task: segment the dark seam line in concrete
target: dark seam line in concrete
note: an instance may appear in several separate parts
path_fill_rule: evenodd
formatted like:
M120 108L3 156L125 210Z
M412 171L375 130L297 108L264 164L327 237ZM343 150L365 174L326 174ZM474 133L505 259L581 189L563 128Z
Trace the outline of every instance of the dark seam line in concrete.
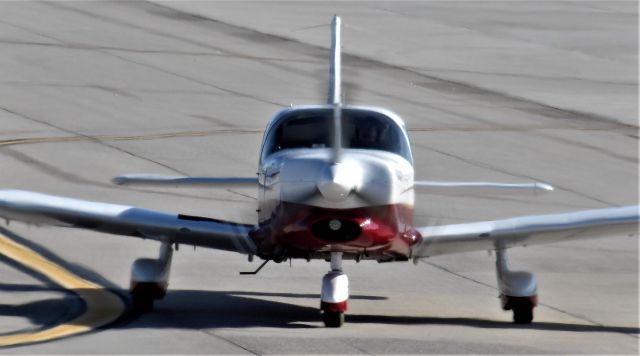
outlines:
M59 42L61 44L64 42L47 34L36 31L26 27L7 22L3 20L0 20L0 23L2 23L8 26L20 29L29 33L55 41Z
M459 27L474 33L478 33L512 41L514 40L529 44L533 44L540 47L566 52L579 54L584 56L596 58L600 60L605 60L614 64L619 65L626 62L612 59L607 57L599 56L589 52L583 51L578 49L564 48L548 44L532 41L530 39L511 36L500 31L489 31L473 28L469 26L463 26L459 24L451 24L444 22L431 19L433 20L430 20L441 25L453 27ZM403 12L382 8L375 8L402 16L408 16L409 14ZM597 9L596 7L592 7L592 9ZM624 15L633 16L626 14ZM619 16L621 13L618 13Z
M222 87L193 78L186 76L164 69L160 67L140 62L129 59L110 52L107 50L94 50L96 51L115 58L138 65L149 68L190 81L226 92L231 94L274 105L281 107L287 106L284 104L275 102L247 94ZM114 23L115 20L96 15L89 12L77 9L70 8L56 4L46 2L42 3L51 6L60 10L70 11L82 14L91 17ZM161 32L151 31L142 27L136 26L119 21L116 21L115 23L125 26L131 27L151 33L185 41L185 39L178 37L168 35ZM41 35L38 32L12 24L7 23L7 24L35 34ZM45 37L52 39L61 43L61 44L69 46L69 44L62 40L49 36ZM206 47L196 41L195 44Z
M109 189L126 189L140 193L151 194L158 194L209 201L214 200L218 201L239 202L247 202L243 200L241 201L219 197L210 198L197 195L192 195L165 191L147 190L134 188L130 187L122 188L109 184L91 180L63 171L58 168L36 159L25 154L11 149L8 147L0 147L0 152L8 156L18 160L42 172L62 179L66 181ZM101 143L101 141L93 139L89 136L80 135L87 138L91 142L97 142ZM156 163L143 157L138 157L134 155L134 157ZM0 106L0 110L4 110L11 113ZM49 125L49 126L59 129L55 126ZM109 145L105 146L113 148ZM36 120L34 122L41 122ZM47 123L42 124L48 125Z
M113 51L142 54L162 54L173 55L196 56L208 57L227 58L243 59L259 61L268 61L290 63L305 63L324 64L324 61L312 59L298 59L271 57L265 57L227 53L201 52L197 52L157 49L142 49L118 47L106 46L97 46L79 43L57 43L35 42L22 41L0 40L0 44L13 45L34 46L51 47L76 50L97 51Z
M133 96L128 92L137 92L157 94L187 94L191 95L222 96L226 96L226 94L222 95L218 92L199 90L168 90L144 88L125 88L111 87L99 85L66 83L53 83L29 81L30 82L22 81L4 81L0 80L0 85L14 86L35 87L67 88L90 89L94 89L106 91L113 94L130 97Z
M145 63L127 58L122 56L107 52L101 52L106 54L119 59L123 61L133 63L145 67L153 69L157 71L177 77L203 85L209 87L214 88L227 93L237 96L280 107L284 107L287 106L283 103L280 103L266 99L260 98L259 97L223 87L184 75L178 73L158 66Z
M414 72L407 68L388 64L383 62L376 61L363 57L362 59L368 62L413 73L442 82L448 82L456 85L460 87L472 88L474 90L509 98L516 101L525 102L547 108L574 115L581 114L575 119L584 119L583 114L542 104L527 99L512 97L503 93L493 91L465 84L425 75L421 73ZM196 41L184 39L178 36L172 35L131 24L118 20L97 15L93 13L84 10L62 7L58 3L54 7L67 9L67 11L72 11L113 23L134 28L157 35L168 37L188 42L203 47L209 48L209 45ZM169 11L186 15L202 20L206 20L215 23L236 28L289 42L295 43L309 47L324 50L322 47L312 45L280 36L269 34L243 27L223 22L213 19L180 11L155 3L149 5L162 8ZM618 121L613 121L619 125L630 126ZM594 114L586 114L586 115L595 117ZM283 106L280 102L274 104ZM218 47L214 49L221 51ZM161 69L153 67L154 69L161 70ZM145 64L134 62L141 65ZM252 99L257 99L253 96ZM356 56L353 58L360 58Z
M193 195L166 191L148 190L141 189L130 187L119 187L114 185L91 180L80 177L61 170L56 167L35 159L23 153L4 147L0 147L0 154L4 154L10 157L18 160L44 173L61 179L68 182L74 182L78 184L93 186L113 190L118 190L125 189L139 193L152 194L160 194L164 196L173 196L183 198L188 198L209 201L213 200L222 202L243 203L247 202L244 200L237 200L219 197L204 197L200 195Z
M58 126L42 120L37 119L15 111L9 109L4 107L0 107L0 110L4 111L30 121L39 123L61 131L67 133L77 136L83 137L90 141L121 152L139 159L145 160L156 164L162 166L175 172L184 175L188 175L183 172L165 164L155 161L151 159L134 154L134 153L113 145L107 143L88 135Z
M376 355L366 350L352 344L347 341L347 340L340 338L338 341L362 353L362 354L371 355Z
M199 331L207 335L212 336L219 339L224 341L234 346L244 350L251 354L256 355L261 355L260 353L231 340L222 336L216 334L208 330L204 329L199 329Z
M538 178L526 175L514 173L491 165L473 160L467 159L460 156L436 149L432 147L422 144L413 144L418 147L419 147L439 153L448 157L454 158L466 163L479 167L495 171L517 177L529 179L536 181L543 181ZM566 187L554 184L554 187L577 195L597 202L611 207L618 206L618 205L596 198Z
M463 88L474 90L525 103L536 105L543 108L555 110L574 116L575 119L612 122L618 125L637 128L635 126L624 123L616 119L591 113L586 113L575 110L558 108L554 106L540 103L530 99L514 96L509 94L472 85L465 83L441 78L414 71L409 68L379 61L362 56L356 55L343 54L343 59L347 60L350 58L377 65L408 72L419 76L444 83L448 83ZM178 10L156 3L146 3L148 5L164 9L164 10L192 17L196 19L207 21L230 27L247 31L253 33L287 42L296 43L307 47L326 51L326 48L306 43L293 39L278 35L266 33L243 26L236 25L228 23L215 19ZM150 29L93 13L84 10L66 7L59 4L45 3L50 6L61 9L78 13L112 23L116 23L125 26L133 28L157 35L184 41L207 48L211 46L200 42L192 40ZM269 103L274 105L284 106L283 104L277 103ZM134 62L141 65L145 64ZM162 69L151 67L158 70Z
M622 82L608 81L575 77L559 77L537 76L531 74L513 73L489 72L466 70L460 70L441 68L443 69L424 67L407 66L408 69L418 71L447 72L470 74L487 75L502 77L509 77L522 78L543 81L558 81L565 82L570 81L587 82L610 85L637 87L638 83L636 82Z
M590 113L585 113L578 111L558 108L553 106L540 103L529 99L523 98L500 92L456 81L448 80L414 71L408 68L379 61L357 55L343 54L343 59L353 59L376 65L408 72L426 78L444 83L449 83L458 87L470 89L520 102L527 103L548 109L556 110L563 113L572 115L576 119L611 122L626 127L635 127L635 126L623 123L617 120ZM326 51L326 48L306 43L293 39L282 36L266 33L243 26L236 25L199 15L195 15L190 13L178 10L156 3L147 3L149 5L173 12L189 16L198 19L208 21L225 26L242 30L287 42L294 43L311 48ZM211 47L206 44L157 31L98 15L84 10L62 7L58 3L53 7L62 8L113 23L134 28L157 35L176 39L207 48ZM276 102L276 105L284 106L285 105ZM216 50L222 50L217 47ZM225 52L232 53L225 50Z
M464 88L481 91L487 93L522 102L536 105L541 107L560 111L585 120L612 122L619 125L637 128L636 126L623 123L616 119L591 113L587 113L576 110L559 108L554 106L537 102L533 100L516 96L495 90L484 88L461 82L446 79L414 71L407 67L402 66L368 58L360 55L347 54L343 52L343 61L351 59L384 66L393 69L397 69L408 72L421 77L455 85ZM193 16L220 24L233 27L284 41L301 44L308 47L325 50L326 48L283 36L263 32L243 26L232 24L219 20L174 9L154 2L153 5L175 12Z
M592 145L575 140L558 137L551 134L538 133L538 135L549 140L554 142L567 144L571 146L576 146L588 150L595 152L617 159L630 163L637 164L638 162L638 157L630 157L614 152Z
M182 42L189 43L201 47L213 50L235 58L243 58L256 61L288 73L296 71L289 66L282 65L276 61L272 61L267 58L252 56L248 56L242 53L227 49L211 45L210 43L200 41L187 37L182 37L170 32L165 32L152 28L145 27L118 19L100 14L93 13L89 11L75 8L65 7L66 10L75 12L113 24L117 24L123 26L139 30L157 36L168 38ZM152 15L161 16L165 14L154 13L148 9L153 7L159 8L165 11L169 10L173 13L178 13L183 16L186 15L190 18L198 20L203 20L211 24L221 25L226 29L230 28L244 30L236 26L224 23L212 21L211 19L196 15L176 11L155 3L132 2L126 5L130 7L136 6L136 10L144 10ZM324 63L324 56L322 56L323 61L312 61L309 63ZM315 50L320 49L324 55L325 50L320 48L307 47ZM297 44L299 43L286 40L286 42ZM313 74L305 73L306 75L313 76ZM255 33L255 31L249 31L248 32ZM59 5L58 8L64 8Z
M451 270L445 267L432 262L421 259L420 262L441 270L447 273L451 274L455 276L489 288L493 290L499 291L497 287L472 278ZM562 309L545 303L539 303L539 305L543 306L572 317L592 324L598 326L603 327L607 326L581 315L572 313L568 311ZM623 335L631 337L635 339L640 338L640 336L627 333L621 332L612 331Z
M233 25L213 19L203 17L201 18L225 25L243 29L252 32L264 35L313 47L320 48L322 47L315 46L283 37L265 33L240 26ZM440 78L423 75L421 73L417 73L425 77L445 82L450 82L457 85L483 91L489 93L495 93L510 98L510 96L489 90L455 82L446 80ZM114 55L114 56L123 60L128 61L181 77L188 80L198 81L164 69L124 58L120 56ZM375 61L362 57L354 56L354 58L360 58L368 62L385 65L392 68L396 68L412 72L410 69L388 64L383 62ZM518 98L518 100L531 103L545 107L550 107L554 109L569 113L574 113L570 110L564 110L535 102ZM96 17L97 15L78 9L73 9L66 7L61 7L67 10L81 13L88 16ZM184 13L184 12L156 4L152 4L178 13ZM236 95L246 95L246 94L230 91L229 92ZM606 202L590 197L590 198L606 204L611 205L610 203ZM216 89L223 90L228 90L214 85L213 85ZM283 104L278 103L268 102L272 104L283 106ZM201 84L211 86L211 84L204 82L200 82ZM248 96L255 100L261 100L259 98ZM54 7L61 8L57 3ZM124 23L130 27L132 25ZM123 151L129 154L133 154L129 152ZM103 21L105 19L99 16ZM113 19L108 19L112 22L113 22ZM140 28L143 29L148 31L148 29ZM200 17L199 15L192 15ZM157 162L153 162L156 163L163 165Z
M121 60L154 69L163 73L168 74L206 86L215 88L222 91L261 102L282 107L286 106L285 104L276 102L266 99L261 98L237 91L229 89L210 83L186 76L180 74L154 65L137 61L103 50L98 50L98 52L117 58ZM159 36L172 38L180 41L184 41L207 48L211 47L202 43L159 31L153 30L112 18L100 15L84 10L63 6L58 3L52 3L46 2L45 4L60 10L78 13L90 17L136 29ZM66 43L63 40L55 39L61 42Z
M67 182L85 185L97 186L103 188L114 188L108 184L89 180L84 178L61 170L54 166L33 158L23 153L4 146L0 152L14 159L38 170L48 175L59 178Z
M79 142L94 142L87 137L102 141L139 141L158 140L180 138L194 138L207 137L219 135L246 135L263 134L262 129L245 128L237 126L230 126L222 126L218 129L197 131L185 131L145 134L127 136L105 135L83 136L65 136L31 137L8 139L0 139L0 147L8 147L22 145L30 145L60 143L59 144Z

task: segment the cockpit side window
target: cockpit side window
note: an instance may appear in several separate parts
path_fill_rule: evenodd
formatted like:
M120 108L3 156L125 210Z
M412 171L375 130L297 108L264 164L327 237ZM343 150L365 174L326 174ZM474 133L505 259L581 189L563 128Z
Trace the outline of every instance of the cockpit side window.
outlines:
M371 111L348 109L343 109L342 122L342 145L346 148L381 150L398 154L411 161L409 145L403 130L395 121L380 113ZM314 111L294 112L279 121L277 126L271 128L267 134L263 154L263 158L280 150L298 148L324 148L331 147L333 134L333 113L331 109L319 109Z

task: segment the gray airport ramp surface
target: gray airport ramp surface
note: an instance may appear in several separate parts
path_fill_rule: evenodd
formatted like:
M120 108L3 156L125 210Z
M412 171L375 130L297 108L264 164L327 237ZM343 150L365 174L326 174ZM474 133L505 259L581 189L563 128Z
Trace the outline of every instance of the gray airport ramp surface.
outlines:
M543 181L556 187L556 192L537 197L443 197L418 194L415 219L418 226L638 204L638 2L469 2L0 2L0 189L20 189L250 223L256 222L256 192L252 190L125 188L110 184L111 177L126 173L250 176L255 174L262 133L270 118L284 106L325 102L328 68L329 25L332 14L342 15L346 101L389 108L405 119L411 137L417 180ZM87 333L41 343L1 348L0 353L15 354L165 354L638 354L638 242L637 238L605 238L510 250L511 266L538 274L540 303L532 326L513 326L510 313L500 310L493 257L480 252L429 258L416 265L347 261L344 267L350 279L351 298L344 328L324 329L318 310L321 278L330 266L323 261L268 264L256 277L237 274L258 267L241 255L183 246L175 253L168 293L151 314L137 316L128 312L114 324ZM76 230L9 224L0 226L0 235L29 248L79 277L126 295L133 260L158 254L156 242ZM0 337L50 329L83 311L83 299L32 269L31 262L0 256Z

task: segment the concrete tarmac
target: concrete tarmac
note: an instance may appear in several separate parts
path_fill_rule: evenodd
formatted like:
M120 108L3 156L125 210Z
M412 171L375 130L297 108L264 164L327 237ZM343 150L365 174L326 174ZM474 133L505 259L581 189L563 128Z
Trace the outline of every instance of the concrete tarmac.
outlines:
M417 179L443 180L540 181L555 185L557 192L538 197L417 197L416 225L435 224L638 204L638 17L637 2L471 2L256 2L1 2L0 12L0 189L21 189L245 222L255 222L256 192L243 190L124 188L111 185L110 178L125 173L249 176L255 174L262 131L272 116L285 105L325 102L328 67L329 23L334 12L342 15L347 102L387 107L403 116L410 131ZM268 264L257 276L239 276L237 272L255 269L260 263L235 254L183 246L174 256L169 292L151 315L128 315L112 326L87 334L38 344L0 349L0 353L219 354L269 353L477 354L638 354L638 239L605 238L510 250L512 267L538 273L540 303L531 326L512 326L510 313L499 309L493 257L481 252L436 257L414 264L345 263L352 294L346 325L340 329L323 329L318 310L321 277L329 268L323 261ZM154 242L71 229L39 228L13 223L7 229L44 254L85 279L126 293L131 265L136 258L156 256L159 245ZM78 300L48 281L10 264L0 264L0 333L5 334L54 326L68 311L78 310Z

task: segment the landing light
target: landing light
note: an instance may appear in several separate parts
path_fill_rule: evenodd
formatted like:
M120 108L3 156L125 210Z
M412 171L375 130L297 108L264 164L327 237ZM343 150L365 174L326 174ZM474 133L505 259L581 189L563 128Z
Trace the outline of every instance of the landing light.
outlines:
M360 224L360 227L363 227L371 224L371 220L372 219L368 218Z
M342 224L339 220L335 219L334 219L330 221L329 222L329 228L334 231L338 231L341 228Z

